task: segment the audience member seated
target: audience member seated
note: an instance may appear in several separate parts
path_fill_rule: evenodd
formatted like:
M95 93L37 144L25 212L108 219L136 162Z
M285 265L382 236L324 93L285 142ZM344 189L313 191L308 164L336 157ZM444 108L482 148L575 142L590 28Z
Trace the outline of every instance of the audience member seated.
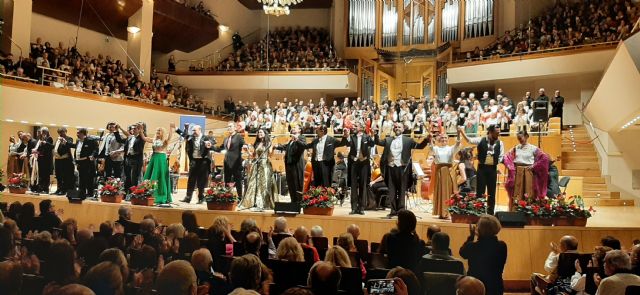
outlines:
M213 263L213 259L211 254L208 249L202 248L193 252L191 256L191 264L196 273L199 289L202 286L206 286L210 291L210 293L214 293L219 292L223 294L228 293L230 288L226 282L226 277L222 274L214 272L212 267Z
M422 253L420 240L415 231L417 222L416 217L413 212L405 209L398 211L397 231L390 232L386 237L386 249L380 253L387 254L389 261L389 267L392 268L398 266L415 271Z
M632 274L633 273L637 275L640 275L640 245L634 245L631 252Z
M470 225L470 235L460 249L459 253L461 257L468 260L468 269L467 274L480 280L484 285L486 290L486 294L491 295L503 294L504 289L502 276L507 256L507 246L505 242L498 240L497 236L501 229L501 225L497 218L491 215L482 215L479 220L476 226Z
M134 234L139 232L139 225L132 222L131 221L131 208L127 206L123 205L118 209L118 219L119 220L115 221L124 227L124 232L130 234Z
M309 236L307 230L304 226L301 226L296 229L294 233L294 237L299 244L300 244L303 249L305 253L305 261L314 263L320 260L320 257L316 248L313 246L309 244ZM310 251L312 259L312 261L307 261L307 256L306 251Z
M405 269L401 267L395 267L389 271L386 278L389 279L396 279L394 284L398 290L396 290L396 294L399 294L404 291L409 295L417 295L421 294L421 289L420 280L416 277L415 273L409 270Z
M360 229L358 225L354 224L350 224L347 228L347 233L351 234L353 238L354 241L359 239L360 233Z
M538 273L534 273L532 279L532 289L535 289L539 294L545 294L550 291L552 295L562 292L571 292L570 283L570 277L562 278L558 276L558 262L559 258L562 253L578 253L578 242L576 238L572 236L563 236L557 244L553 242L550 245L551 250L544 264L544 268L548 275L543 275ZM539 286L538 283L541 278L544 286ZM544 293L542 289L546 289Z
M315 225L317 226L313 226L310 231L310 236L313 237L324 237L323 229L321 226Z
M262 263L257 256L250 254L246 254L233 260L229 273L229 281L233 290L238 291L239 289L252 290L262 293L261 290L265 290L268 289L268 284L272 281L268 269Z
M84 283L93 291L97 294L124 294L124 279L118 265L109 261L105 261L98 264L91 268L84 276ZM173 294L189 294L187 293L177 293L170 293Z
M197 277L193 267L188 262L180 260L169 262L162 270L157 277L156 288L159 295L193 295L197 294Z
M427 229L426 235L427 239L425 242L425 254L429 254L432 250L432 238L435 233L441 232L441 228L437 225L435 224L431 224Z
M62 222L54 208L52 201L47 199L40 202L39 204L40 214L37 220L37 227L39 231L47 231L51 232L55 228L59 228Z
M219 63L217 67L218 71L262 71L319 70L346 69L346 64L336 56L336 52L332 46L329 32L325 29L319 28L281 28L271 31L267 37L253 44L247 45L232 53L224 60Z
M208 238L207 247L214 256L214 261L216 261L216 256L223 256L229 254L227 250L227 244L232 244L237 241L233 237L231 233L231 226L227 218L223 216L219 216L214 219L213 224L208 230Z
M308 282L308 286L312 291L316 295L338 295L338 290L340 285L341 275L340 271L338 267L330 263L321 261L314 264L311 269L309 275Z
M42 273L46 281L51 282L43 289L43 294L56 294L58 289L68 284L78 282L79 267L76 263L75 249L67 241L63 239L54 242L49 249L49 258L44 266L43 265Z
M599 275L595 275L594 279L598 287L596 295L621 295L625 294L627 286L640 285L640 276L630 273L631 269L631 261L628 254L620 250L614 250L607 252L604 262L604 270L607 277L602 280Z
M479 280L473 277L469 276L461 277L456 284L456 295L482 295L486 294L484 284Z
M23 271L20 263L12 261L7 260L7 261L0 262L0 290L2 290L3 294L12 295L19 295L22 286L22 280Z
M276 257L277 259L281 260L299 262L304 262L304 253L301 246L294 237L287 237L281 241L277 248Z
M332 264L339 267L352 267L351 260L347 251L340 246L336 245L330 247L327 252L324 261Z
M617 238L610 236L606 236L601 239L601 245L607 247L608 247L614 250L621 250L621 243Z
M426 272L443 272L464 275L464 267L463 263L451 255L451 251L449 247L450 241L448 234L441 232L436 232L432 237L431 241L432 243L432 249L430 253L424 255L421 259L420 264L419 273Z
M181 216L182 224L186 231L192 233L199 234L201 228L198 224L197 219L194 213L190 210L185 210L187 211L183 211Z
M632 27L640 15L637 2L628 0L623 1L617 0L606 0L602 1L589 1L559 2L537 17L531 18L527 24L520 24L516 29L507 31L489 46L483 49L477 47L471 52L465 52L467 61L495 58L508 54L515 54L602 42L616 41L625 38L630 35Z

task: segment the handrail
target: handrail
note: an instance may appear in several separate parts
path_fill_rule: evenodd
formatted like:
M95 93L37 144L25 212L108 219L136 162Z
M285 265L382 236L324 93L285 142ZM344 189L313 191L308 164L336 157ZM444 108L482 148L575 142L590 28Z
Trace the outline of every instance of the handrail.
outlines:
M595 138L591 141L596 140L602 149L604 153L608 154L608 152L604 146L604 145L600 139L598 134L595 129L601 130L600 131L604 132L602 129L596 128L593 124L587 117L584 112L584 108L587 106L583 104L581 108L581 104L576 104L576 106L581 115L581 119L584 125L588 125L590 127L591 131L594 135Z
M17 80L29 82L33 83L37 83L38 81L38 80L26 77L22 77L18 76L10 75L2 73L0 73L0 77L2 77L6 79Z
M178 60L177 59L176 64L183 62L191 62L189 63L204 61L210 59L213 55L214 59L214 63L213 64L217 65L217 61L216 59L220 57L220 52L234 45L231 43L226 45L212 53L206 55L201 58L191 59L184 59ZM257 29L243 36L241 36L242 39L246 39L246 38L259 32L262 29ZM209 68L211 68L211 61L209 64Z
M610 41L606 42L593 43L562 47L546 49L533 51L529 51L517 53L512 53L500 55L497 59L492 56L481 58L477 57L470 60L464 59L457 59L451 62L454 64L467 63L479 61L494 60L498 60L504 58L525 56L545 53L572 50L593 47L607 47L613 45L617 45L620 41Z

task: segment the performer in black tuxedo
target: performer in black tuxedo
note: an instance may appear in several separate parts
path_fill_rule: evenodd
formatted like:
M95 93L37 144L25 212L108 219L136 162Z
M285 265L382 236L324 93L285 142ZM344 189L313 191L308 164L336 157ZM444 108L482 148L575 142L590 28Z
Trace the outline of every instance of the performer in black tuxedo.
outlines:
M80 128L77 132L78 139L76 145L75 156L79 178L79 197L82 199L93 196L95 188L96 166L95 160L98 154L98 144L96 140L88 136L87 128Z
M355 134L351 136L349 129L345 128L345 132L343 140L343 144L349 144L350 149L348 155L350 174L351 196L351 210L350 214L357 214L364 215L364 211L367 193L368 191L367 187L371 176L370 160L371 148L375 146L375 140L368 135L364 133L363 123L357 121L354 125L355 129Z
M75 147L72 138L67 135L67 129L64 127L59 127L57 131L59 136L54 145L53 150L53 154L55 166L55 174L57 182L57 188L55 192L56 195L65 195L68 190L75 188L73 155L71 150Z
M497 165L503 161L504 151L504 146L503 142L499 140L499 128L494 125L490 125L487 129L487 135L484 137L476 137L470 138L463 132L460 133L469 143L477 146L477 161L478 159L476 192L478 196L488 194L487 203L487 214L494 214L495 208L495 200L497 180Z
M418 143L411 138L403 135L404 127L403 123L395 123L393 129L395 136L388 136L383 140L380 139L378 134L375 135L375 141L377 145L384 146L384 148L381 160L382 173L388 186L389 194L388 198L391 205L391 211L388 217L397 216L397 212L405 208L405 197L412 171L412 161L411 153L412 149L422 149L429 144L429 137L425 138L421 143Z
M49 194L50 181L50 177L53 171L53 156L52 152L53 148L53 140L50 135L49 131L47 127L42 127L40 130L39 135L36 153L37 153L38 176L37 193Z
M292 204L293 203L301 202L304 179L305 161L303 156L307 145L304 137L300 133L299 127L295 126L290 131L291 136L290 140L287 144L276 146L275 149L285 151L284 160L285 158L285 170L288 189Z
M334 137L327 135L327 129L326 125L321 125L316 128L317 137L310 143L306 145L306 149L312 149L312 153L313 185L316 186L331 187L332 178L335 162L335 148L346 144L346 142L339 142Z
M202 204L204 201L204 191L207 184L208 178L210 171L211 161L209 156L213 143L208 137L203 135L201 130L201 126L197 125L192 126L194 132L190 135L188 134L189 124L185 124L184 130L176 129L176 132L184 138L186 142L185 148L189 161L188 181L186 197L181 201L188 203L190 202L195 188L197 187L198 191L198 204Z
M129 126L128 132L124 131L119 125L116 125L116 130L114 133L116 140L120 143L124 143L124 185L126 190L129 190L130 188L139 184L143 162L143 156L144 148L146 143L139 132L136 125Z
M124 159L123 144L116 139L115 132L118 131L117 124L113 122L109 122L106 127L105 133L102 137L99 146L98 158L100 158L100 161L104 161L104 177L111 177L120 178L122 174L123 161Z
M224 179L225 183L234 183L238 193L239 198L242 199L243 194L242 181L243 170L242 161L242 149L245 145L242 125L237 123L233 123L229 125L231 133L220 146L212 148L217 152L224 150L226 150L223 167Z

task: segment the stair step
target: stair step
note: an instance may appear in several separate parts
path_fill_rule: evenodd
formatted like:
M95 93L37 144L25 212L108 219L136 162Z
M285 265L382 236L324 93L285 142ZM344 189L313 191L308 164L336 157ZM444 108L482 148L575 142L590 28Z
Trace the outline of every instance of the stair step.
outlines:
M635 203L633 199L584 199L585 205L586 206L635 206Z
M611 194L612 193L605 190L590 191L584 190L582 196L585 198L593 198L608 199L612 199L610 198Z
M599 164L597 162L595 163L575 163L571 162L573 163L562 163L563 169L578 169L595 170L599 172L600 170Z
M601 175L599 169L598 170L594 170L574 169L562 169L560 175L561 176L578 176L597 177L601 177Z
M564 162L564 164L570 164L574 163L585 164L593 164L599 166L599 162L597 159L593 159L589 158L590 159L566 159Z
M606 184L606 180L602 177L583 177L583 184Z
M563 157L570 157L568 158L577 157L596 157L597 159L597 154L595 150L593 151L563 151L562 154Z
M608 189L606 184L602 184L584 183L583 181L583 189L585 192L588 191L601 191L606 190Z

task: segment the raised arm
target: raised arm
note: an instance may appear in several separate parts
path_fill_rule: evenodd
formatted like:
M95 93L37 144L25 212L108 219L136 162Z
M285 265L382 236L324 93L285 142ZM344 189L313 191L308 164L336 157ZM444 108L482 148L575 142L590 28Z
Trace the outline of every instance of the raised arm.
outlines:
M415 146L414 149L423 149L428 146L431 142L431 135L428 135L428 136L421 141L421 142L414 145Z
M481 137L468 137L462 128L464 127L460 127L458 128L461 136L463 138L470 144L476 145L480 143L481 139Z
M146 136L146 135L143 128L142 124L138 124L136 127L138 130L140 138L144 141L148 143L153 143L153 139Z

